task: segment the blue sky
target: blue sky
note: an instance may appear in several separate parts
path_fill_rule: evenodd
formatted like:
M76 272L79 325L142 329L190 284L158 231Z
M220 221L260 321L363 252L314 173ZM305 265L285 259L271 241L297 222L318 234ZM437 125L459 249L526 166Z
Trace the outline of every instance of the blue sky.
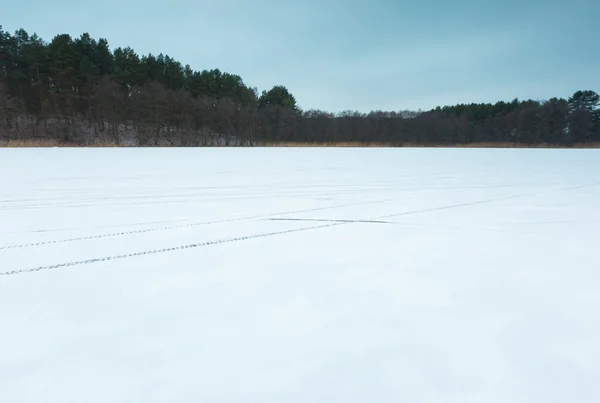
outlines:
M412 1L364 0L244 1L240 0L151 2L138 0L109 0L89 2L79 0L29 1L8 0L3 3L0 23L11 32L21 27L48 40L60 32L77 36L88 31L94 38L106 37L112 47L131 46L140 54L165 53L197 70L216 68L240 75L247 84L263 90L279 84L284 85L295 95L302 109L349 110L412 110L462 102L489 102L518 98L546 99L554 96L567 97L579 89L600 90L600 0L451 1L433 0Z

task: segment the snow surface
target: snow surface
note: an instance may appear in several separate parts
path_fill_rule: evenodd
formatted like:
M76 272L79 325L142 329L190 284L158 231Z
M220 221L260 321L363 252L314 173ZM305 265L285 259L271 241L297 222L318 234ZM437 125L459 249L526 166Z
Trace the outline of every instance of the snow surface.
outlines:
M0 149L0 401L9 403L122 402L263 402L267 403L438 402L600 402L600 258L600 152L595 150L403 149L60 149Z

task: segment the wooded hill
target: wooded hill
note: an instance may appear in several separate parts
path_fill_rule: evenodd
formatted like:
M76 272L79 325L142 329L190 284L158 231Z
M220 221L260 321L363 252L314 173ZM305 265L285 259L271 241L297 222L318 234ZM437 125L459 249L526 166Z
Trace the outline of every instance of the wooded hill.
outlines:
M292 94L282 84L262 93L246 84L240 76L215 69L196 71L166 55L139 55L130 47L112 49L105 39L93 39L86 33L75 39L66 34L57 35L49 43L21 29L10 35L0 27L0 140L51 140L80 145L104 144L193 146L218 144L237 145L296 143L318 144L365 143L393 145L459 145L477 143L516 145L542 145L571 146L600 142L600 97L592 90L578 90L568 99L500 101L494 104L465 104L441 107L428 111L373 111L369 113L350 111L335 114L317 110L301 110Z

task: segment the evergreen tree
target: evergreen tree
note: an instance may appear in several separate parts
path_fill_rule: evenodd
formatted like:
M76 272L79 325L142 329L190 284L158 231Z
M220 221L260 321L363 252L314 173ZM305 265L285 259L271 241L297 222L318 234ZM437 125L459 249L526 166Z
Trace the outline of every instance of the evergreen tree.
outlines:
M281 85L277 85L268 91L263 91L258 101L259 108L265 108L270 107L277 106L285 108L289 108L295 111L299 110L298 109L295 97L290 93L286 87Z

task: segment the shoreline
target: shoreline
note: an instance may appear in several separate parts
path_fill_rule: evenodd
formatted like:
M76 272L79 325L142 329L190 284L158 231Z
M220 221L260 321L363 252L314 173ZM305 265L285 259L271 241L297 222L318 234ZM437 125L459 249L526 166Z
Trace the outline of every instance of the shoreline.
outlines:
M582 143L569 146L562 145L542 144L524 144L483 142L460 144L414 144L408 143L404 144L359 142L318 143L296 142L264 143L251 146L225 145L195 146L156 145L152 146L124 145L119 145L112 143L102 143L86 145L80 145L52 140L41 139L39 140L12 140L4 141L0 140L0 148L52 148L56 147L63 148L458 148L486 148L509 149L600 149L600 143Z

